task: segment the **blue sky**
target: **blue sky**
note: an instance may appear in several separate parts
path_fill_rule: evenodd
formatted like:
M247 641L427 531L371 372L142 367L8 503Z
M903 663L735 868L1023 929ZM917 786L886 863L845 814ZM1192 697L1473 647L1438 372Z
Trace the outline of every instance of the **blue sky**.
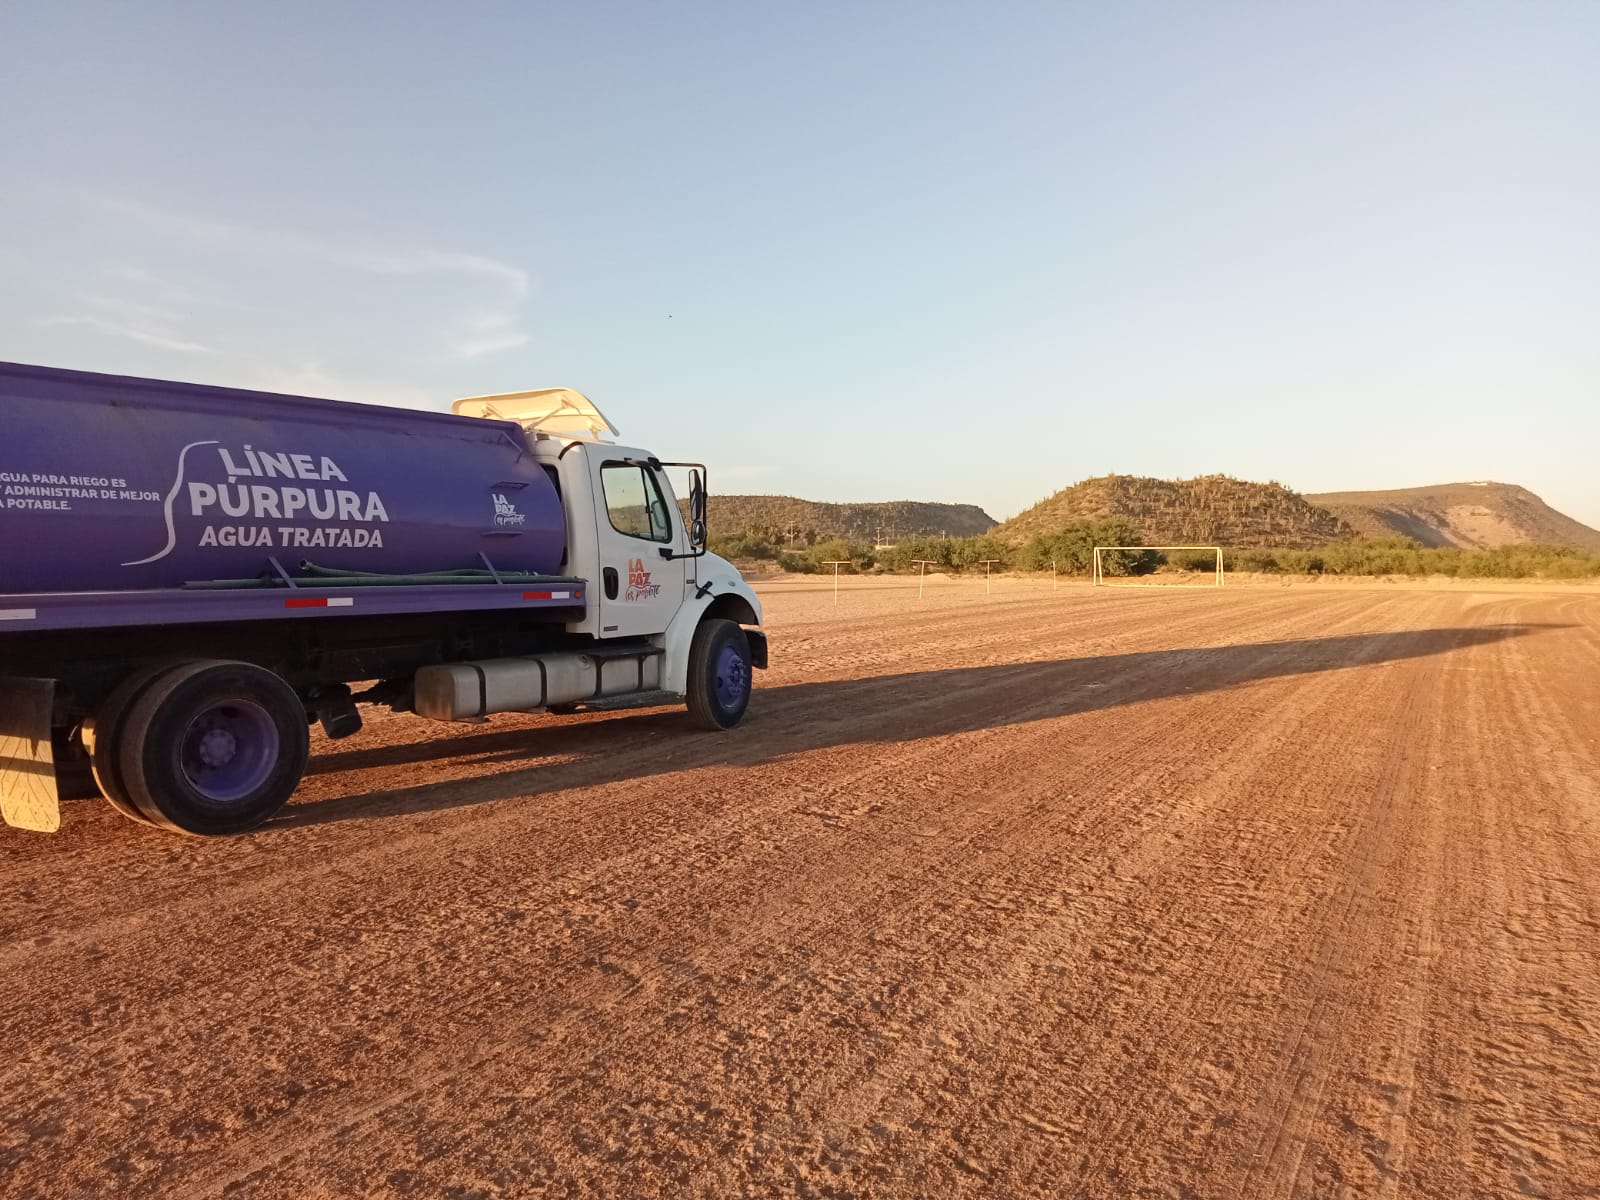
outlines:
M9 4L0 15L0 358L442 409L457 395L562 384L590 393L633 444L710 462L714 487L834 500L933 499L978 503L1001 518L1078 479L1111 471L1168 476L1223 472L1313 491L1491 478L1524 484L1575 517L1600 526L1600 6L1591 3L540 5L62 3Z

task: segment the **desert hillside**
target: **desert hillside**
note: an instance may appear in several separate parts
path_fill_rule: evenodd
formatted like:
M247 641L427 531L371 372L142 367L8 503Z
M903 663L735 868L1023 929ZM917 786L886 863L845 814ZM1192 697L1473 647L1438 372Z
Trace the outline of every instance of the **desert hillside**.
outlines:
M1469 482L1380 491L1325 493L1305 497L1337 515L1368 537L1405 536L1431 547L1489 548L1532 543L1564 546L1588 552L1600 552L1600 532L1549 507L1537 495L1517 485L1492 482Z
M824 503L783 496L753 495L724 495L713 493L709 500L708 525L713 535L749 534L780 540L792 537L807 542L836 537L869 542L881 537L890 541L913 535L941 535L964 537L986 533L996 525L994 519L975 505L899 501L876 503Z
M996 528L996 534L1017 541L1079 522L1120 518L1135 525L1144 544L1219 544L1232 547L1308 548L1355 536L1355 530L1336 516L1280 484L1248 482L1217 474L1182 480L1110 475L1088 479L1056 493Z

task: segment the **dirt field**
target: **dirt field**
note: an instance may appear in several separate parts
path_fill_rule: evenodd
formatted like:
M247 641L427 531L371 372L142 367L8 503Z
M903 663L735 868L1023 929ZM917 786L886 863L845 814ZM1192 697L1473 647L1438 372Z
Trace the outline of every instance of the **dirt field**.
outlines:
M205 843L139 830L99 803L72 803L55 838L0 829L0 1192L8 1196L239 1197L1597 1196L1600 1180L1600 594L1578 590L1315 587L1109 593L1004 580L987 600L979 583L848 583L837 611L825 581L767 585L773 656L744 727L722 737L687 730L677 709L647 708L444 728L405 718L374 719L358 739L316 747L312 774L284 818L249 838Z

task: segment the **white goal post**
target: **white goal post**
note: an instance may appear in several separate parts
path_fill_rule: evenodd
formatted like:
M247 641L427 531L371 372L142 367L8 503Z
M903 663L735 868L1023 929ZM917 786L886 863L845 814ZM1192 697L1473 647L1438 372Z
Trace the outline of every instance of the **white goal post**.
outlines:
M1206 546L1189 545L1181 546L1096 546L1093 550L1093 587L1210 586L1220 588L1224 586L1224 572L1222 548L1214 545ZM1116 551L1138 553L1146 551L1164 552L1169 551L1206 551L1215 554L1215 565L1213 573L1214 583L1210 585L1198 584L1145 584L1126 582L1111 583L1103 571L1102 553Z

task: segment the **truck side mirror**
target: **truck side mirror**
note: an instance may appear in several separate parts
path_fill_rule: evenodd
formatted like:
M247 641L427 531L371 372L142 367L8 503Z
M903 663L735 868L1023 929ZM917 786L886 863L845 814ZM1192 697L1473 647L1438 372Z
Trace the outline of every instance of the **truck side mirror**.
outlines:
M707 541L707 494L703 478L700 471L694 469L690 474L690 543L697 548L705 548Z

